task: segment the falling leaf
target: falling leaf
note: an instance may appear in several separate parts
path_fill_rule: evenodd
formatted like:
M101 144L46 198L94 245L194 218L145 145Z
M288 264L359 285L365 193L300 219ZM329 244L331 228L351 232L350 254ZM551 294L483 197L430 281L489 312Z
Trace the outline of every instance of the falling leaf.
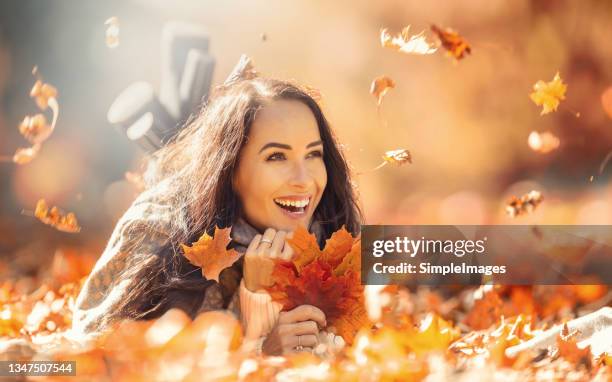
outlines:
M232 249L228 250L226 249L231 240L230 236L231 228L227 228L221 229L216 226L213 238L205 232L191 247L183 244L181 244L184 256L188 259L191 264L202 268L202 275L207 279L219 282L219 276L222 271L230 266L240 258L242 254Z
M547 132L539 133L533 130L528 137L528 144L531 149L536 152L540 153L545 154L557 149L560 145L560 141L558 137L551 133Z
M19 127L21 134L32 143L41 143L47 139L55 129L59 114L59 107L57 99L58 93L57 89L51 85L44 83L36 66L32 72L38 78L30 91L30 97L34 98L39 108L44 111L49 107L53 114L51 124L47 124L46 119L43 114L37 114L33 116L26 116Z
M14 163L22 165L31 162L38 154L40 150L41 146L40 144L36 144L31 147L27 148L18 148L15 153L12 159Z
M384 161L374 168L369 170L365 172L372 172L378 170L388 164L393 164L399 166L406 163L412 163L412 159L409 151L405 149L394 150L386 151L382 157ZM359 173L363 174L364 172Z
M47 123L45 116L39 113L32 116L26 116L19 126L19 131L30 143L35 144L39 144L46 140L49 137L53 130L53 127Z
M386 151L383 157L384 161L391 164L400 165L407 163L412 163L411 155L409 151L405 149L394 150Z
M337 334L341 335L347 343L351 343L357 330L368 323L367 315L365 310L363 288L360 282L360 272L355 266L354 256L361 251L360 240L353 238L344 227L335 233L327 241L323 252L319 249L315 236L311 234L304 228L300 226L295 231L292 238L287 240L295 253L291 261L277 260L273 272L274 283L268 290L274 300L282 304L284 310L290 310L300 305L307 304L313 305L322 310L325 314L328 324L336 329Z
M119 44L119 36L120 30L119 25L119 21L117 17L109 17L105 22L106 27L105 36L105 40L107 47L112 48L116 48Z
M395 82L390 78L386 76L380 76L373 80L370 89L370 93L376 97L378 106L380 106L383 98L386 94L388 90L395 87Z
M410 26L406 26L399 35L395 36L390 35L387 28L381 29L380 36L381 46L389 48L408 54L414 54L423 55L435 53L437 49L432 43L428 42L424 35L424 31L416 35L410 36L409 32Z
M542 115L549 113L552 111L556 111L559 105L560 101L565 99L565 95L567 87L563 82L558 71L554 76L553 80L547 83L541 80L540 80L533 86L534 92L530 94L530 97L535 104L543 107L541 114Z
M37 79L30 92L30 97L35 99L36 103L41 110L46 110L49 105L49 99L56 99L58 93L56 88L49 84L45 83L40 79Z
M45 224L52 226L60 231L71 233L75 233L80 232L81 228L78 224L76 217L73 212L63 215L61 211L55 206L49 209L45 200L40 198L37 203L34 215L38 219Z
M466 55L471 53L471 47L464 38L455 31L449 28L441 28L433 24L432 23L431 29L438 37L443 47L447 50L449 54L457 60L463 59Z
M514 217L533 212L543 200L543 197L540 192L533 190L517 199L516 195L511 198L506 207L506 212L510 217Z

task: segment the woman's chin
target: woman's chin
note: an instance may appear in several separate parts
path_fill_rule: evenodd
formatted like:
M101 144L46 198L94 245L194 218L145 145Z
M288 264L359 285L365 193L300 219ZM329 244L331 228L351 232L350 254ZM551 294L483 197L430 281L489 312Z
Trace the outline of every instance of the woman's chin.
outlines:
M310 218L305 217L301 219L286 219L286 218L279 222L277 221L275 225L271 225L271 227L277 230L281 230L289 232L294 232L300 225L308 230Z

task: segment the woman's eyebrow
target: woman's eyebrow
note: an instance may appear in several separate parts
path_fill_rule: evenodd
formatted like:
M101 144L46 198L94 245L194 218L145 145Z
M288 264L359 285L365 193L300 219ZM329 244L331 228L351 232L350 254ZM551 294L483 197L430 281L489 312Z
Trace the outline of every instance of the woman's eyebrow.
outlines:
M275 147L290 150L293 148L289 145L276 142L270 142L261 147L258 153L260 153L266 149L270 147ZM306 145L306 149L317 145L321 145L323 141L319 140L310 143Z
M317 140L319 141L312 142L307 145L306 144L306 148L308 148L319 145L322 145L322 141L321 140Z
M275 147L284 149L291 150L292 148L290 145L278 143L276 142L270 142L266 144L259 150L259 154L260 153L267 148L271 147Z

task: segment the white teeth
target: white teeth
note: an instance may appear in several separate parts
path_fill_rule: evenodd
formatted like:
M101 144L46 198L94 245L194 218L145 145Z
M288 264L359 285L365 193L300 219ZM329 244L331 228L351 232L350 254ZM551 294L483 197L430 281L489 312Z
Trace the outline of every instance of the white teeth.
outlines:
M286 206L300 207L301 208L306 207L309 203L309 199L306 199L298 201L292 200L275 199L273 200L279 204Z

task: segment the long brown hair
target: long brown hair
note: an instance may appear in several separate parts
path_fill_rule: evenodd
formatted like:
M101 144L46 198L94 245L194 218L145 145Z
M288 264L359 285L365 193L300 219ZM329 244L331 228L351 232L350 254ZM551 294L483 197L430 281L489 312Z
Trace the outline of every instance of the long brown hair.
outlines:
M308 90L289 82L271 79L255 78L216 88L210 99L174 140L156 153L156 159L148 172L149 190L156 202L170 207L172 225L167 246L147 271L140 274L144 276L143 284L130 292L132 299L146 300L145 305L160 304L169 291L195 291L201 298L203 291L210 283L202 278L177 250L179 243L192 243L204 232L213 234L215 226L228 227L233 225L242 214L240 202L232 187L232 177L237 166L240 152L246 142L252 124L258 111L268 103L278 99L299 101L309 107L316 119L323 144L324 159L328 181L321 200L314 213L313 220L319 222L325 237L318 237L320 244L343 225L355 236L360 232L361 214L353 185L350 180L350 170L333 133L320 107Z

